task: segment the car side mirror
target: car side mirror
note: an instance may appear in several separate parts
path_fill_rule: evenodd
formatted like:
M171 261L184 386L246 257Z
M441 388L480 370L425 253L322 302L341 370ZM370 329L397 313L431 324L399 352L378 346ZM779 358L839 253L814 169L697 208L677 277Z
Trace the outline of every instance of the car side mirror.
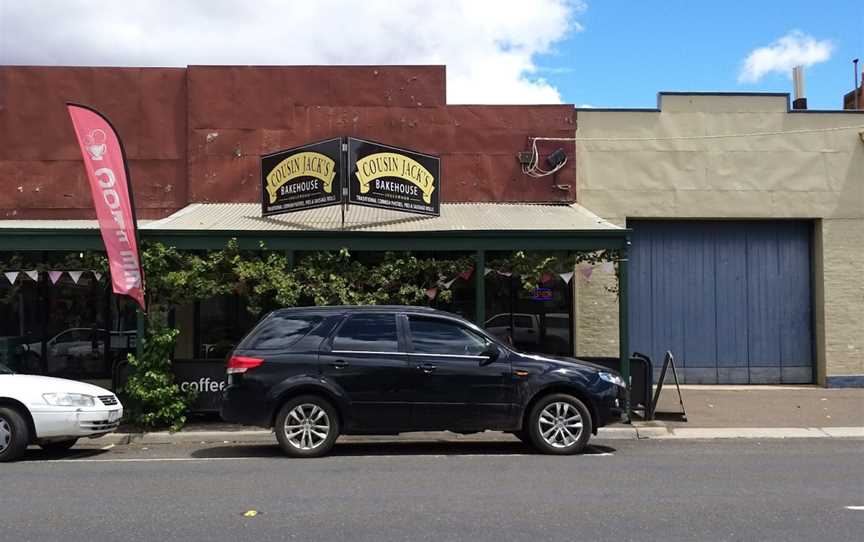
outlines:
M498 347L491 343L480 355L486 358L480 361L480 366L485 366L490 364L496 361L500 356L500 351Z

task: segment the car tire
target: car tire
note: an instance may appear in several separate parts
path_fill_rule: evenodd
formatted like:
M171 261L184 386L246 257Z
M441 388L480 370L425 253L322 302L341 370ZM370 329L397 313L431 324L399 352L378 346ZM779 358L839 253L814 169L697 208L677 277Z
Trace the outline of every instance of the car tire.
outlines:
M19 458L25 451L29 442L30 437L27 422L18 410L8 407L0 407L0 462L10 462Z
M274 431L280 446L287 455L298 458L306 458L319 457L327 454L332 448L339 435L340 424L337 411L330 402L317 395L304 395L290 399L280 409L275 422Z
M78 440L77 438L72 439L57 441L39 442L40 449L41 448L47 452L56 453L65 452L72 448L76 444Z
M583 402L571 395L560 393L556 393L542 398L535 404L530 413L527 422L527 430L536 449L545 454L562 455L576 454L582 451L588 442L593 429L592 420L588 409Z

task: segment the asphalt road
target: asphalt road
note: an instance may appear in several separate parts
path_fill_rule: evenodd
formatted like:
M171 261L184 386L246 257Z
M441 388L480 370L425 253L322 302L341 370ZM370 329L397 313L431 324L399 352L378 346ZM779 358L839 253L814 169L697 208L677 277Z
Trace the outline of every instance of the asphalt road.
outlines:
M293 460L281 456L275 445L190 445L118 446L109 450L83 449L61 458L32 450L21 463L0 465L0 539L13 541L150 541L154 540L347 541L453 541L692 540L858 540L864 529L864 511L845 508L864 505L864 441L848 439L799 439L795 440L633 441L600 441L587 455L563 458L534 455L520 443L338 444L333 456L316 460ZM258 511L256 517L243 517L248 510Z

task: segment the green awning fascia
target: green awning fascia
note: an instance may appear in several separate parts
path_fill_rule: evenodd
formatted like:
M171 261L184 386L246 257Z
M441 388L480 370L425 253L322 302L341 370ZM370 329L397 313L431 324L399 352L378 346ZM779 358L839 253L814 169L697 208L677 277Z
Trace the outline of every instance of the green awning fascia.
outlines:
M342 248L363 251L411 250L415 251L478 250L496 251L519 250L595 250L624 248L632 230L622 228L606 230L492 230L423 232L327 231L240 231L235 232L191 230L138 230L142 240L159 242L182 249L218 249L224 247L230 239L235 238L242 249L258 249L262 243L271 250L332 250ZM0 229L0 251L53 251L104 250L98 230L52 229L8 229Z

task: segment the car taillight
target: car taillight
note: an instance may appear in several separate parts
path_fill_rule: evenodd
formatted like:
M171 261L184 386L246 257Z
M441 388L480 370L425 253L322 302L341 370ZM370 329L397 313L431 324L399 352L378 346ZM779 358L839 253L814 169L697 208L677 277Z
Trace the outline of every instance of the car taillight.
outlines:
M244 373L248 370L259 366L263 363L263 359L240 356L231 356L228 361L227 368L227 374L240 374Z

